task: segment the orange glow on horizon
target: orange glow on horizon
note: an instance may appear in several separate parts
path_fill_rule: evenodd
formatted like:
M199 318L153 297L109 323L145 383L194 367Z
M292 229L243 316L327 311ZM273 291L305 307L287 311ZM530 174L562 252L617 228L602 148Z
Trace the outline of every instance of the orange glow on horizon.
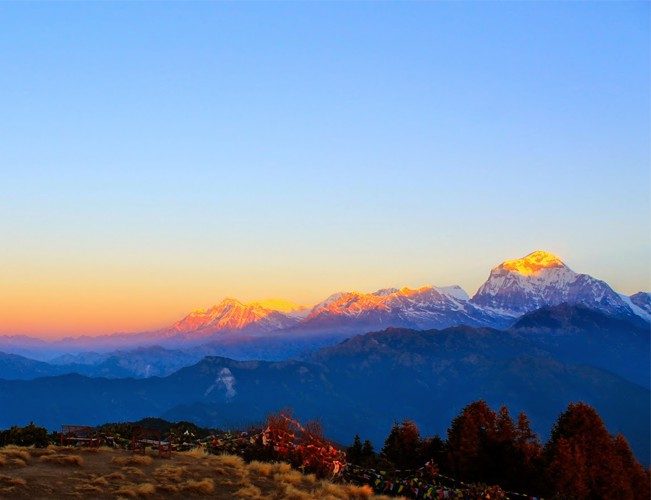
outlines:
M295 261L290 264L269 266L267 261L226 262L220 265L206 266L202 260L143 259L135 263L126 263L113 258L112 254L100 260L92 256L57 260L50 254L32 255L27 265L22 265L17 256L0 271L0 335L26 335L49 339L71 336L145 332L170 327L194 311L207 309L216 305L226 297L235 297L244 304L257 304L263 308L292 313L302 306L310 308L335 293L344 292L348 300L363 308L384 308L386 299L368 293L409 283L428 282L438 285L458 284L471 295L486 279L497 258L488 254L481 263L472 261L470 266L441 263L435 270L431 262L420 262L412 267L399 264L389 268L383 259L371 260L365 255L324 269L321 259ZM538 251L521 258L503 262L502 268L526 275L533 275L545 269L565 266L554 254ZM414 295L429 287L404 287L399 290L404 295ZM589 274L600 278L608 267ZM629 294L641 290L638 285L625 290ZM618 290L617 283L610 283Z
M15 290L15 294L3 296L0 292L0 335L25 335L47 339L85 335L93 336L117 333L133 333L156 330L169 327L181 320L189 314L204 312L207 308L197 308L197 304L206 301L197 298L183 297L180 291L172 292L165 297L153 296L146 297L142 293L128 294L117 293L113 290L77 290L66 295L49 293L39 296L26 290L21 293ZM284 299L266 299L257 302L251 301L242 302L251 305L256 304L266 309L280 311L285 313L299 311L306 307ZM218 296L207 307L211 307L221 302L222 298Z

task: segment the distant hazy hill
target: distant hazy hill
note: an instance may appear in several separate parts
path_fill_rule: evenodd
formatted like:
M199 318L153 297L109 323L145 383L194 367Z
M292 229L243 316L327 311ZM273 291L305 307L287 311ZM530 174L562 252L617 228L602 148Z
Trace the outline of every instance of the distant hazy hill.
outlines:
M63 423L98 423L110 420L133 420L150 415L194 421L203 426L239 426L262 420L268 412L291 406L302 419L320 418L328 434L344 442L357 432L377 441L383 438L394 420L407 417L415 419L426 433L443 432L450 421L468 401L484 398L492 405L507 404L513 411L526 410L540 434L546 434L554 419L570 401L585 401L595 406L613 432L624 432L643 461L649 454L649 388L633 382L641 367L649 365L649 334L634 323L612 322L604 314L579 307L561 306L527 316L510 331L465 327L426 331L394 329L354 337L333 347L321 349L307 361L241 362L213 356L164 378L132 379L105 379L71 375L43 378L30 381L0 381L0 427L35 420L54 428ZM627 366L639 367L629 372Z
M565 304L552 307L546 307L526 314L507 331L536 348L543 350L552 358L566 362L596 366L612 372L648 388L650 384L650 370L651 362L649 350L651 330L646 322L636 317L625 318L608 315L581 305L572 306Z
M229 357L241 360L259 360L278 361L289 358L302 356L323 346L331 345L341 340L328 335L313 334L284 337L274 335L250 337L246 336L224 339L224 341L189 346L182 349L170 349L159 346L145 346L98 353L94 352L85 352L58 356L49 362L37 361L20 355L0 353L0 379L19 380L27 380L39 377L73 373L95 377L120 378L128 377L143 378L154 376L166 376L182 368L196 363L207 356L216 356Z
M49 376L70 372L70 367L60 367L47 363L27 358L19 355L0 352L0 378L13 379L30 379L38 377Z

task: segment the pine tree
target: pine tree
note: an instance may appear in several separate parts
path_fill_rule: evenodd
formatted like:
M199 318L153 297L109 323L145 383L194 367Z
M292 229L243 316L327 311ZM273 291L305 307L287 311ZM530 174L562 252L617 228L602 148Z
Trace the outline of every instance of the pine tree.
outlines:
M560 437L555 440L550 462L548 466L546 474L553 487L554 495L563 498L569 498L584 499L588 497L591 489L588 483L588 474L585 454L581 448L562 437Z
M502 406L497 413L495 421L495 430L493 434L486 437L486 453L492 458L487 461L484 479L492 484L497 483L512 488L520 472L520 464L517 458L515 444L516 428L514 423L506 406Z
M643 499L648 500L651 496L651 489L649 473L640 464L635 458L627 441L620 433L614 437L613 442L614 452L620 459L625 476L628 478L628 485L629 497L635 499ZM621 498L626 498L623 494Z
M604 424L597 412L585 403L569 404L567 410L561 415L554 426L545 451L547 464L547 478L552 487L552 493L559 496L577 498L633 498L626 493L630 488L630 480L615 446L615 441L606 429Z
M436 466L436 468L442 470L446 464L446 453L447 451L446 444L438 435L422 440L422 449L423 461L433 461Z
M422 465L421 446L420 432L415 423L411 421L406 420L399 424L395 423L385 441L381 454L383 457L391 462L398 468L408 468Z
M364 460L370 460L375 458L375 453L374 448L372 444L369 440L365 440L363 444L362 449L361 455Z
M515 459L518 466L513 483L513 488L522 491L526 491L530 493L539 492L543 486L540 481L541 467L542 447L539 438L531 428L529 420L525 413L521 412L518 417L518 420L515 431L514 443L515 451Z
M509 443L514 442L516 433L516 428L514 423L506 406L501 406L496 417L496 439L500 442L507 442Z
M363 449L360 437L357 433L354 438L353 444L347 449L347 460L354 464L360 464L362 460Z
M521 412L518 417L515 435L515 442L517 447L525 452L527 459L531 459L539 457L542 451L540 441L538 437L531 428L529 419L525 413Z
M485 481L492 459L487 448L487 443L494 439L496 431L496 416L484 400L472 403L464 408L461 414L453 420L448 431L448 465L453 475L461 479L472 481Z

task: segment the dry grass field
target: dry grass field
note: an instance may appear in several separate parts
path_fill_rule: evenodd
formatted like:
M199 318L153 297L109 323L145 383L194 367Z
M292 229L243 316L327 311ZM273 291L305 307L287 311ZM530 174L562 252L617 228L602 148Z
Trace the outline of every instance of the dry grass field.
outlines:
M284 463L268 463L254 462L247 464L239 457L231 455L208 455L200 450L172 454L172 458L160 458L156 455L134 455L126 451L108 448L92 449L79 449L55 447L44 449L34 449L9 446L0 449L0 498L18 498L47 499L72 497L87 498L179 498L207 496L214 498L271 499L356 499L377 498L369 487L336 484L318 479L313 475L303 474Z

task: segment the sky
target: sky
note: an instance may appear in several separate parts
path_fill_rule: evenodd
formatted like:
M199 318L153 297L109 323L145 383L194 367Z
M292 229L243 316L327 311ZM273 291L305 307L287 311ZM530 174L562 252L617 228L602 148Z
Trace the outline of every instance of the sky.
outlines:
M48 336L140 331L167 325L194 309L211 305L230 295L246 301L277 296L310 305L339 290L371 291L383 287L459 284L473 294L496 264L541 248L558 254L574 271L592 274L625 293L651 289L650 4L618 2L426 3L309 3L1 2L0 15L0 333Z

